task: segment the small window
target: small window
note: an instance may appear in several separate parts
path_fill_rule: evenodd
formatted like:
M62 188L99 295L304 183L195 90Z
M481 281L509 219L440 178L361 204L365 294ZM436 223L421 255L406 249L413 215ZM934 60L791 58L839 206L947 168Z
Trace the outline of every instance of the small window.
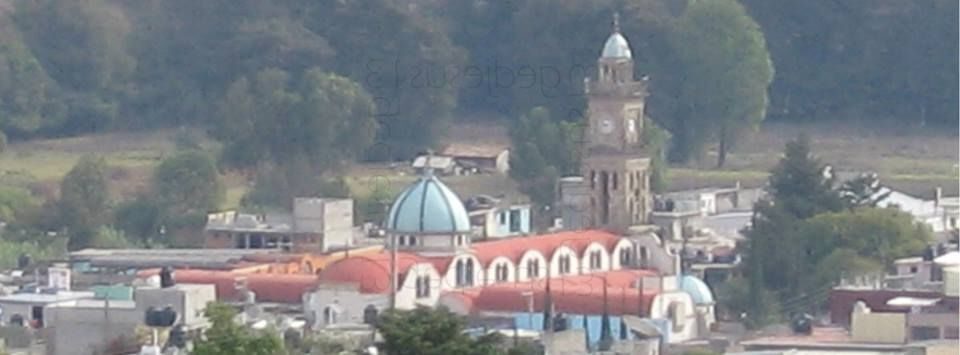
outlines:
M612 188L613 190L617 190L618 188L618 175L620 174L614 173L612 175Z
M570 273L571 266L570 261L570 256L568 255L563 255L559 260L559 271L561 275Z
M949 326L944 328L944 332L943 337L946 339L956 339L960 338L960 327Z
M415 236L410 236L408 241L408 245L412 246L416 246L418 243L418 238Z
M324 319L324 323L328 325L332 324L336 324L338 320L338 311L332 306L328 306L324 308L323 315Z
M911 339L915 341L922 340L931 340L940 338L940 330L938 327L920 326L910 327L911 335Z
M416 280L416 297L419 299L425 298L429 298L431 293L430 284L430 280L429 276L419 276Z
M911 274L915 274L919 271L918 270L917 266L911 266L910 268L910 272Z
M510 210L509 215L510 219L509 220L509 231L512 233L516 233L521 232L521 211L518 209Z
M506 211L502 211L498 213L499 224L502 225L508 224L507 223L507 213Z
M532 278L531 279L539 277L539 260L533 259L528 261L527 266L528 270L527 271L528 278Z
M473 286L474 282L474 263L472 259L468 260L467 260L465 269L466 273L465 285L469 286Z
M378 319L378 312L377 308L373 305L369 305L364 309L363 318L365 324L375 324Z
M592 251L590 254L590 269L593 270L599 270L601 267L602 262L601 255L600 251Z
M505 263L501 263L496 266L495 271L495 280L498 282L506 282L508 279L508 267Z

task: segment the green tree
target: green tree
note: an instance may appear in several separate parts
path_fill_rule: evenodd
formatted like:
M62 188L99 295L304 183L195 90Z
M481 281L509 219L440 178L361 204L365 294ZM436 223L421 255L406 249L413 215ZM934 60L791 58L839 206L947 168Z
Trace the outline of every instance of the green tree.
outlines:
M477 339L472 339L463 332L465 325L465 320L444 308L432 309L423 306L411 311L390 311L385 313L377 325L377 330L382 334L384 341L383 347L387 355L440 355L453 354L476 355L491 355L500 353L497 344L499 337L495 335L481 337Z
M14 17L26 43L52 78L64 89L64 102L69 108L65 126L58 128L67 133L97 131L109 127L118 116L120 102L136 66L136 60L127 47L131 26L123 11L104 0L43 0L39 1L18 1Z
M810 148L810 139L806 136L801 136L786 144L785 155L771 171L768 189L773 204L795 218L804 219L811 217L819 213L839 211L843 206L840 196L833 189L835 180L831 173L832 169L822 163L812 155Z
M676 151L683 160L702 156L707 142L715 140L719 142L717 166L721 167L725 164L727 153L745 131L756 129L764 118L768 102L767 89L773 79L773 68L762 31L736 0L693 1L677 23L671 37L680 67L680 115L673 131L679 140Z
M666 161L668 150L667 150L670 134L653 120L645 117L644 128L641 134L641 140L644 145L644 149L651 155L650 189L655 192L665 192L668 185L668 165Z
M29 191L19 188L14 187L0 186L0 221L10 224L16 223L26 214L39 207L38 202L30 195Z
M892 191L883 191L876 173L870 174L863 174L853 179L844 182L839 188L840 195L844 202L849 208L864 207L876 207L879 202L884 200L890 195Z
M218 208L225 198L225 190L214 161L208 154L201 151L192 150L179 152L163 161L155 168L152 184L153 193L158 199L166 212L173 215L180 215L203 214Z
M135 245L128 240L125 234L121 231L108 226L101 226L94 235L90 242L90 247L101 249L125 249L134 247Z
M145 194L141 194L131 200L125 201L121 203L116 207L114 217L115 225L127 235L143 244L148 246L153 244L156 240L164 218L164 211L158 199Z
M28 136L44 130L60 127L65 113L56 84L30 50L19 40L18 36L10 35L0 46L0 130L9 133L11 137Z
M225 142L225 159L236 166L253 166L268 161L283 165L298 160L304 160L318 170L335 166L343 161L356 157L372 144L377 129L373 99L356 83L346 78L316 69L309 70L298 82L292 82L288 73L277 69L270 69L257 73L252 80L241 78L230 87L221 105L219 138Z
M88 246L97 229L107 221L110 209L110 199L107 184L107 165L103 159L90 156L85 156L69 171L63 179L60 186L59 215L61 219L60 224L65 227L70 238L69 248L74 249Z
M324 37L337 52L333 65L330 69L359 83L376 99L376 118L381 129L377 131L377 145L370 148L368 156L377 159L408 159L417 152L436 143L446 129L457 101L457 93L462 81L465 53L454 45L433 19L411 10L392 0L365 0L353 1L323 0L312 2L304 12L305 27Z
M575 123L553 121L549 111L542 107L537 107L518 119L512 127L510 133L513 150L511 156L511 177L519 182L521 190L532 198L534 202L541 206L551 206L555 197L555 185L559 177L579 173L579 149L582 132L581 127Z
M237 312L229 305L215 302L208 305L204 314L212 324L204 333L204 338L194 342L194 348L192 354L199 355L273 355L285 353L283 344L278 337L267 332L257 332L236 323L235 319Z

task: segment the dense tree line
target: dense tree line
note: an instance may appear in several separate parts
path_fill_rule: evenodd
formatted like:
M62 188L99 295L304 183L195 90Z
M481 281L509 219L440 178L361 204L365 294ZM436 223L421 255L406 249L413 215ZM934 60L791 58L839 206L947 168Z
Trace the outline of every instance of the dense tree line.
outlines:
M932 238L928 226L915 222L912 216L895 208L876 208L876 199L880 196L879 183L873 176L865 176L836 186L830 169L810 153L809 139L802 137L787 144L784 156L771 172L767 189L768 196L756 204L752 223L744 232L748 239L741 247L745 255L744 268L745 280L735 280L720 290L722 303L738 313L746 311L748 324L757 326L776 321L789 314L821 311L829 291L841 279L880 273L891 266L894 259L918 254Z
M633 46L637 75L650 75L654 86L649 113L674 135L682 159L691 156L684 151L717 140L732 146L736 133L718 123L708 136L689 129L690 90L684 88L696 66L731 69L727 77L701 78L734 88L742 78L756 78L757 90L743 93L736 119L756 122L770 101L769 117L795 121L893 119L913 125L956 125L957 2L948 0L893 1L836 1L742 0L743 8L733 0L695 1L642 0L560 1L534 0L491 1L487 0L407 2L380 0L344 1L236 1L18 0L0 25L0 129L13 139L97 131L187 125L223 129L218 113L232 85L270 68L286 72L294 81L314 69L352 80L374 99L378 127L376 145L363 149L369 158L404 158L436 141L454 111L491 111L515 118L539 105L548 108L556 120L580 120L584 106L582 78L591 74L613 11L622 13L622 29ZM712 49L677 45L680 38L694 44L699 32L708 35L728 34L748 45L733 53L745 56L745 62L730 64L722 54L698 64L683 59ZM765 38L775 70L768 101L762 93L772 74L763 71L763 53L748 56L750 46ZM700 122L727 122L730 114L712 111L695 117ZM749 30L729 33L718 29L739 27ZM754 19L763 34L751 33ZM710 24L695 19L696 15L712 19ZM733 41L725 44L730 51L739 45ZM742 76L732 64L746 69ZM755 57L760 66L748 64Z

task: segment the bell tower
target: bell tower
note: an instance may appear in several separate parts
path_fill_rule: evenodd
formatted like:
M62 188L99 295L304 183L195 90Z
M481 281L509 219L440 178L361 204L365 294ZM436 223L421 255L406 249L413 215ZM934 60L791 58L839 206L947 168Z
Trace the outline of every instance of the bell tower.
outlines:
M588 100L587 119L581 171L589 196L587 223L592 227L624 231L631 226L645 223L650 209L649 175L650 159L642 150L641 133L643 128L645 100L648 95L646 80L634 80L632 54L628 41L620 32L619 16L614 14L612 33L605 42L598 63L597 80L585 79L584 87Z

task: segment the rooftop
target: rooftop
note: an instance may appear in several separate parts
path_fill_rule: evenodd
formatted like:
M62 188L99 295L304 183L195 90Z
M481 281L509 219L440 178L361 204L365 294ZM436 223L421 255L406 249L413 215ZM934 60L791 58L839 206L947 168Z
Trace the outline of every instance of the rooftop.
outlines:
M839 327L815 327L810 335L800 334L789 334L765 336L741 342L740 344L748 349L790 348L805 349L840 349L887 350L903 349L903 344L866 343L862 342L854 342L850 334L846 329Z
M46 304L70 301L76 300L94 298L94 292L76 291L60 291L56 293L17 293L4 296L0 296L0 303L18 303L41 304Z

